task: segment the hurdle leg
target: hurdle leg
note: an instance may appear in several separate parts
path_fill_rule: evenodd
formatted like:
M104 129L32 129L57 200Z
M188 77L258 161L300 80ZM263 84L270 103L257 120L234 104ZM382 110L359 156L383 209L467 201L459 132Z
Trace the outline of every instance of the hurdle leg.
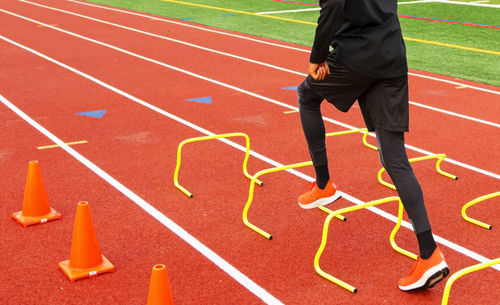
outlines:
M390 237L389 236L390 243L393 249L398 252L415 260L417 260L417 255L406 250L398 246L395 241L395 237L401 226L402 219L403 217L403 213L404 207L400 199L399 198L398 209L398 220L395 226L391 232Z
M176 167L174 173L174 185L186 195L191 199L194 195L185 188L178 183L178 177L180 169L181 161L181 154L183 146L188 143L204 141L215 139L227 138L234 137L244 137L246 141L246 148L245 157L243 163L243 172L246 177L251 180L252 176L248 173L247 168L247 163L249 158L250 146L250 141L248 135L241 133L230 133L226 134L222 134L210 136L205 136L187 139L181 142L178 147L177 152L177 160ZM256 180L256 184L263 185L262 181Z
M254 189L254 185L257 178L264 174L282 171L290 169L302 167L309 166L313 165L312 161L298 163L277 167L265 169L258 172L253 176L250 183L249 192L248 198L243 211L242 216L244 224L252 230L258 233L266 238L270 240L272 239L272 235L252 224L248 219L248 211L253 200ZM346 218L341 215L336 215L336 217L342 220Z
M357 288L329 274L322 270L319 264L320 259L326 245L328 234L329 226L332 218L342 213L343 214L388 202L396 201L399 202L398 220L396 226L392 231L390 236L391 244L395 250L407 256L416 258L416 255L397 246L394 241L394 237L402 222L403 208L401 201L399 197L388 197L381 199L368 202L364 204L338 209L328 216L325 221L323 227L322 238L320 246L318 249L314 259L314 268L318 274L332 282L348 290L353 293L357 293Z
M500 257L495 259L485 262L468 267L458 271L451 276L450 277L447 282L443 293L442 303L440 304L444 305L448 304L448 301L451 287L456 280L461 277L472 272L478 271L485 268L498 264L500 264Z
M465 204L462 208L461 213L463 218L467 221L489 230L493 227L490 225L470 217L466 214L466 210L473 205L485 200L500 196L500 192L485 195L477 198Z

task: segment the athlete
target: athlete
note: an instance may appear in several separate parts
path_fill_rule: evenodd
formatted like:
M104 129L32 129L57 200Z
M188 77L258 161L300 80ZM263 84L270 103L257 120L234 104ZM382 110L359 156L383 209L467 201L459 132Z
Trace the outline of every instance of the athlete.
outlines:
M307 77L298 88L298 100L301 122L316 175L316 181L310 183L304 192L298 198L299 205L303 208L308 209L331 203L337 196L336 186L330 177L325 142L325 129L320 107L324 98L342 112L347 112L357 99L367 128L376 133L379 155L382 164L393 181L414 229L419 247L419 255L417 261L407 276L399 280L399 288L404 291L430 288L447 276L449 271L443 255L434 240L423 199L422 191L408 160L404 144L404 133L409 131L408 72L405 47L397 14L397 0L320 0L320 13L311 53Z

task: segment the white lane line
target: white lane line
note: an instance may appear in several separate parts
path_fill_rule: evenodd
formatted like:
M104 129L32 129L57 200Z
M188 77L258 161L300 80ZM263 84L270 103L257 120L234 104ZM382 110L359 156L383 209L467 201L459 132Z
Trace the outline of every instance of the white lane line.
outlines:
M493 127L500 128L500 124L476 118L469 116L446 110L431 106L426 105L419 103L411 101L410 100L410 104L423 108L427 109L446 114L452 116L472 121L483 124L492 126Z
M423 78L435 81L451 84L457 86L461 86L465 88L468 88L483 92L489 93L497 95L500 95L500 91L496 91L491 89L484 88L466 84L454 81L443 79L437 77L429 76L421 74L410 72L407 73L410 75L416 77Z
M218 34L259 43L301 52L310 53L311 49L305 49L293 47L281 44L275 43L241 35L235 34L193 25L188 23L184 23L171 20L165 18L153 17L152 16L131 11L109 7L73 0L67 0L67 1L82 5L89 6L122 13L146 18L168 23L174 24L199 30ZM500 91L498 91L466 84L462 83L416 73L412 72L407 73L412 76L419 77L460 86L464 86L468 88L484 92L500 95Z
M460 167L465 168L478 173L500 180L500 175L492 172L488 171L482 169L462 162L447 157L443 160L450 163L454 164ZM420 153L428 156L433 155L437 154L408 144L404 144L406 148Z
M130 100L156 112L211 137L214 133L196 125L155 106L110 85L87 74L58 61L39 52L0 35L1 39L27 51L55 64L87 79ZM490 259L441 237L435 235L436 239L441 241L445 245L450 248L471 258L480 262L486 262ZM252 156L257 158L276 167L280 167L284 165L252 150L249 152ZM369 210L378 215L395 223L398 221L396 217L376 207L370 207ZM245 152L247 148L230 140L224 138L219 140L241 151ZM308 181L314 180L313 178L295 170L286 170L291 174ZM341 192L343 198L358 205L364 202L346 193ZM412 230L411 224L404 220L401 225ZM493 266L496 270L500 271L500 266Z
M31 22L44 25L57 31L59 31L75 37L83 39L99 45L104 46L123 53L176 71L189 75L193 77L207 81L230 89L277 105L293 110L298 110L298 107L292 106L282 102L240 88L235 86L200 75L196 73L161 62L117 47L103 42L55 27L49 25L14 13L0 9L0 11ZM500 180L500 175L454 160L450 158L447 158L443 160L464 167ZM360 129L353 126L325 117L323 117L324 120L349 129ZM409 145L405 145L407 148L421 152L427 155L432 155L435 154ZM372 133L370 136L375 137Z
M254 14L266 15L273 14L290 13L301 12L314 11L318 11L321 9L319 8L308 8L306 9L285 10L275 11L262 12L258 12Z
M280 67L240 56L204 47L198 45L175 39L160 35L113 23L102 20L84 15L40 4L25 0L18 0L18 1L37 6L71 15L90 20L131 31L150 36L181 44L206 51L234 58L251 63L260 65L305 77L308 74ZM428 106L420 103L409 101L412 105L430 110L480 123L500 128L500 124L484 120L442 109L436 107Z
M88 16L64 10L40 4L25 0L18 0L18 1L56 11L94 21L116 27L128 30L150 36L181 44L209 52L211 52L225 56L231 57L240 60L260 65L305 77L308 74L280 67L270 64L251 59L225 52L219 51L183 41L160 35L113 23ZM442 109L435 107L429 106L419 103L409 101L412 105L430 110L457 117L470 120L479 123L489 125L495 127L500 128L500 124L495 123L465 115Z
M418 1L413 1L399 2L398 0L398 5L407 4L413 4L422 3L437 2L434 0L416 0Z
M60 12L71 15L90 20L108 25L135 32L149 36L157 38L184 45L209 52L210 52L230 57L244 61L260 65L298 75L305 76L306 74L299 72L258 61L247 58L229 53L205 47L191 43L172 38L165 36L152 33L121 25L115 23L109 22L88 16L64 10L40 4L24 0L18 0L18 1L37 6Z
M487 4L471 2L450 1L448 1L450 0L433 0L436 2L449 4L460 5L465 5L481 7L498 8L500 8L500 4Z
M78 1L70 0L66 1L72 2L83 5L95 7L128 14L143 17L154 20L169 23L204 31L209 32L215 33L227 36L234 37L259 43L273 46L288 49L294 50L302 52L310 52L310 50L294 47L262 40L254 38L236 34L202 27L190 24L153 16L125 10L88 3Z
M284 304L269 293L213 251L187 232L181 227L125 186L96 165L77 152L26 114L0 94L0 101L38 131L44 135L89 169L131 200L158 221L220 268L244 287L268 304ZM15 45L18 44L1 36L0 38Z

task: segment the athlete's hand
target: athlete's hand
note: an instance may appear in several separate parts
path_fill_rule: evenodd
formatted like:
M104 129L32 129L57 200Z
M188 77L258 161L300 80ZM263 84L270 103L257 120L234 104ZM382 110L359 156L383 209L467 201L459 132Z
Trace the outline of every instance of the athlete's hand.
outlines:
M316 80L323 80L326 76L330 74L329 66L328 65L326 61L320 64L310 63L309 67L308 72L311 77Z

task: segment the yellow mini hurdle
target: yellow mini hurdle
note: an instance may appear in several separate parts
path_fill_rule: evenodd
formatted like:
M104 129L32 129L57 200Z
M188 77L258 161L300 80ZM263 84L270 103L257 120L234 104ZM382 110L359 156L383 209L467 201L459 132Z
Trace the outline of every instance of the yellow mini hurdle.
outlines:
M489 230L493 227L492 226L483 222L477 220L470 217L466 214L466 210L473 205L483 201L489 199L500 196L500 192L497 192L479 197L465 204L462 208L461 213L463 218L467 221Z
M253 200L254 188L255 183L260 176L269 173L277 172L301 167L310 166L314 163L311 161L304 162L298 163L265 169L258 172L253 176L250 183L248 199L245 205L242 216L244 224L252 230L258 233L266 238L270 240L272 239L272 235L261 229L248 221L248 211ZM336 215L337 218L344 221L346 219L341 215ZM330 210L324 207L321 207L322 210L328 213Z
M312 161L307 161L283 166L265 169L260 171L253 176L250 183L249 194L247 202L245 205L244 210L242 216L244 224L251 229L268 239L272 239L272 235L252 224L248 219L248 211L251 204L253 200L254 186L254 179L256 179L262 175L274 172L277 172L301 167L313 165ZM367 142L367 137L369 133L367 129L363 128L364 129L359 129L349 130L327 133L326 132L325 137L330 137L343 135L357 133L361 132L364 133L363 138L363 144L367 147L376 151L379 149L377 147L372 145ZM333 213L333 211L323 206L319 206L318 208L326 213L331 214ZM344 221L347 219L343 216L338 214L334 217Z
M447 305L451 288L454 282L459 278L470 273L478 271L492 266L500 263L500 257L498 258L481 263L462 269L451 275L446 284L443 294L442 305ZM472 223L484 228L488 229L492 229L492 226L483 222L471 218L466 215L466 210L471 206L485 200L500 196L500 192L496 192L490 194L479 197L465 204L462 208L462 215L465 220Z
M478 264L462 269L453 274L447 281L445 287L443 294L442 303L440 304L444 305L447 305L452 284L459 278L467 274L498 264L500 264L500 257L495 259Z
M182 148L185 144L216 139L235 137L244 137L246 141L246 148L245 157L243 163L243 172L246 177L251 180L252 176L248 173L247 168L247 163L249 158L250 146L250 140L247 134L238 132L234 133L221 134L210 136L204 136L186 139L179 144L177 152L177 160L176 167L174 173L174 185L180 190L187 196L191 198L193 197L193 194L185 188L179 183L178 179L181 163ZM363 128L364 129L358 129L341 131L337 132L327 133L324 135L327 137L337 136L342 135L360 132L364 132L363 140L363 144L368 147L374 150L378 150L378 148L372 145L367 142L367 137L369 133L367 129ZM255 181L258 185L262 186L263 184L260 180L256 179Z
M246 148L245 157L243 163L243 173L248 179L252 179L252 176L248 173L247 168L247 163L249 158L250 146L250 140L247 134L241 133L230 133L226 134L222 134L210 136L205 136L187 139L181 142L178 147L177 154L177 161L175 170L174 175L174 185L186 195L191 198L194 195L185 188L178 183L178 177L180 169L181 161L181 154L183 146L188 143L197 142L215 139L235 137L244 137L246 141ZM255 182L260 185L264 185L261 181L257 180Z
M446 157L446 155L444 154L434 154L436 155L432 155L415 158L409 159L410 164L411 163L436 158L438 159L435 165L435 167L438 173L451 179L456 180L458 179L458 177L442 170L441 171L440 165ZM382 175L384 171L385 173L385 168L381 168L378 173L378 180L381 184L390 188L396 190L395 186L383 180Z
M394 250L415 260L417 259L417 255L401 248L395 242L394 238L401 225L403 214L403 206L399 197L388 197L378 200L372 201L359 205L339 209L330 214L326 219L324 223L321 244L314 258L314 268L318 274L332 282L348 290L353 293L357 293L357 288L327 273L320 268L319 261L326 245L330 222L333 217L346 213L389 202L397 201L399 203L398 208L398 220L389 237L390 243Z

